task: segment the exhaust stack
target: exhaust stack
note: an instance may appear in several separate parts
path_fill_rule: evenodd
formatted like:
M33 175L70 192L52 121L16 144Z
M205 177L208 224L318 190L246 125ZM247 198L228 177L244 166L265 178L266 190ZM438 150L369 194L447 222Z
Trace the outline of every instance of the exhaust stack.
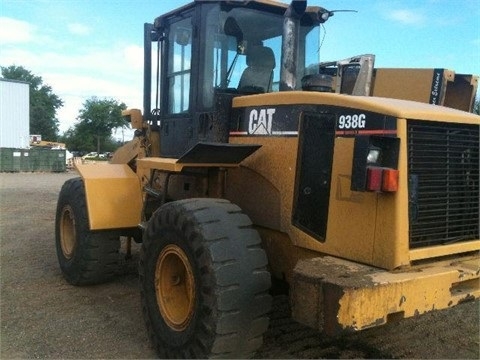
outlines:
M297 62L300 22L301 18L305 12L307 4L307 0L292 0L292 1L284 15L281 62L280 91L287 91L296 89L297 80L296 78Z

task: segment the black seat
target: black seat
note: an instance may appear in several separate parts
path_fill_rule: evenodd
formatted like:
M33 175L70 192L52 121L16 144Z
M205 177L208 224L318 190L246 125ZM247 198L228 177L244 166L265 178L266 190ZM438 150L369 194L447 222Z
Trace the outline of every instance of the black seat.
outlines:
M273 76L273 70L275 67L275 58L272 49L264 46L253 46L248 50L246 59L247 67L242 74L238 87L238 91L242 93L263 93L271 91Z

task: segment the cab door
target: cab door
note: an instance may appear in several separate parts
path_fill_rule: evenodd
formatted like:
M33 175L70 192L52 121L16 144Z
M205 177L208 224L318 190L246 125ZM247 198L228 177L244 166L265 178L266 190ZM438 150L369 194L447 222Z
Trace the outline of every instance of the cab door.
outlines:
M195 107L195 99L192 95L192 80L196 71L192 57L195 52L196 44L194 40L194 19L195 9L191 9L185 13L181 13L169 19L167 23L165 44L162 62L162 79L161 100L162 104L160 154L164 157L179 157L195 144L192 114Z

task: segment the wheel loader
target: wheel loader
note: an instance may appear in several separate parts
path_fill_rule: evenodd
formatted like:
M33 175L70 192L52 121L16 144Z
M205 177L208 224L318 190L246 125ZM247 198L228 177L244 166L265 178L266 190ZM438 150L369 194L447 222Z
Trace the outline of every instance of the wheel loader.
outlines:
M279 280L288 285L293 318L330 336L349 331L356 331L459 304L479 297L479 148L480 116L439 105L372 94L372 83L357 64L353 70L343 63L319 66L319 29L334 13L299 0L286 4L268 0L249 1L195 1L144 24L144 110L130 109L124 112L135 132L134 138L117 151L109 163L76 165L80 177L66 181L59 194L55 225L58 260L65 279L74 286L105 282L114 276L119 262L120 240L140 242L139 278L144 319L152 344L161 358L253 357L269 324L272 282Z

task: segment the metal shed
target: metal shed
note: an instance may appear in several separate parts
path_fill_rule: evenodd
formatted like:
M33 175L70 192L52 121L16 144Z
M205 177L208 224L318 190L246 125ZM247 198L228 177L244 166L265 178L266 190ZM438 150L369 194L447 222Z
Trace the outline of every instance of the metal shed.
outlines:
M25 148L29 147L29 85L28 83L0 78L0 148Z

